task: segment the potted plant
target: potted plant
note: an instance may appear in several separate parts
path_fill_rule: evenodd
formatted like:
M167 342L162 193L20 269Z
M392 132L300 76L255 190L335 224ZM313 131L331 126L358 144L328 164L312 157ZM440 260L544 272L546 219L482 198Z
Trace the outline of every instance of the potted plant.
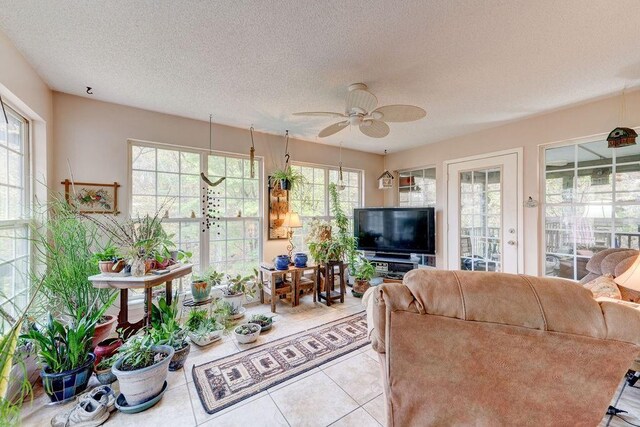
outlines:
M305 178L301 173L296 171L292 169L290 165L286 165L284 169L278 169L273 172L271 176L272 184L274 187L277 183L282 190L287 190L292 191L297 185L301 185L305 182Z
M108 358L112 356L117 352L118 348L122 346L124 342L124 329L117 329L118 336L116 337L108 338L98 343L95 347L93 351L96 357L95 364L99 364L103 358Z
M239 274L235 276L227 276L227 285L222 289L223 293L223 297L233 308L234 314L240 313L242 308L244 297L248 300L254 297L256 292L261 286L256 280L258 273L254 268L253 275L243 276Z
M362 297L362 296L370 286L369 281L374 277L375 273L375 267L370 261L363 257L361 257L356 267L354 276L355 280L352 292L354 296L358 297Z
M168 374L168 367L174 352L173 347L165 345L153 345L150 335L137 335L130 338L119 350L117 359L112 368L113 372L118 379L120 391L126 400L128 406L135 406L147 402L161 393Z
M224 325L220 323L205 310L194 309L189 314L185 326L188 332L189 339L195 344L199 346L207 346L220 338L225 329Z
M105 358L95 365L94 370L97 380L103 385L108 385L118 380L112 370L112 368L115 363L120 356L117 354L113 354L112 356Z
M261 328L261 332L264 332L270 330L273 324L273 317L268 316L263 314L255 314L249 319L249 323L258 324Z
M248 323L241 325L237 326L234 330L234 334L238 343L245 344L255 342L260 334L261 330L260 325L253 323Z
M194 302L199 302L207 300L209 298L212 288L221 284L224 274L216 271L212 268L211 268L201 274L192 274L191 291Z
M110 335L115 322L115 316L105 315L105 310L116 300L117 292L112 289L95 289L87 277L100 273L94 254L96 248L101 248L103 237L94 223L81 215L59 195L51 194L49 203L39 206L37 217L47 218L44 222L31 222L31 232L34 245L35 265L47 266L47 269L34 269L31 278L33 283L42 283L38 300L31 313L35 317L45 317L47 312L59 313L62 317L72 319L85 314L95 320L93 347Z
M125 263L123 258L118 256L117 249L113 246L109 244L105 248L100 251L94 252L93 257L98 264L99 269L102 273L107 274L114 274L118 273L124 269Z
M169 370L174 371L182 368L190 351L190 347L189 343L186 339L187 335L186 331L181 327L177 319L178 309L178 296L176 292L172 304L167 304L166 300L164 297L159 300L157 305L152 305L151 328L150 335L154 344L159 345L166 345L171 347L175 350L169 365Z
M35 325L22 337L35 343L43 367L40 373L46 393L53 402L65 402L85 390L93 370L94 354L90 352L93 333L96 319L86 315L71 320L68 324L64 324L49 314L48 322L42 329L38 329Z

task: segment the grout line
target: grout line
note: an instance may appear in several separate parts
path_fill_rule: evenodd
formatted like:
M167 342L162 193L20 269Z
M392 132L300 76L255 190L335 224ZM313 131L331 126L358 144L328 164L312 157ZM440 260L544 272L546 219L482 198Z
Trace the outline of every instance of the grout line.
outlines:
M336 382L336 381L323 371L321 370L322 373L326 376L335 384L350 398L356 403L356 405L360 406L357 400Z
M361 408L360 406L356 408L349 412L343 416L339 418L327 426L328 427L329 427L335 424L352 413L356 411Z
M278 405L273 398L270 393L267 393L267 395L271 400L276 407L279 412L282 416L289 427L291 427L291 424Z

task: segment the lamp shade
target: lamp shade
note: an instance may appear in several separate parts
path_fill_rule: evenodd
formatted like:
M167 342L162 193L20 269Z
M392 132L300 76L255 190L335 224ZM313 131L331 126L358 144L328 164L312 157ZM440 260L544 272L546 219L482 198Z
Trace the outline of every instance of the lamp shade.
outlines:
M626 288L638 291L640 291L640 254L638 257L628 270L614 279L617 284Z
M291 211L286 214L283 225L282 226L286 228L298 228L302 227L302 225L298 213L294 212Z

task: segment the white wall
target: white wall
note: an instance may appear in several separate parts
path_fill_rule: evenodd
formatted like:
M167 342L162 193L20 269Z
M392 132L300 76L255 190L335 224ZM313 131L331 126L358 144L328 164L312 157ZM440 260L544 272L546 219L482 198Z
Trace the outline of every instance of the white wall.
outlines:
M437 249L437 265L443 267L445 255L442 250L447 220L443 218L444 200L446 189L446 171L443 165L445 161L520 147L524 149L524 197L532 196L535 200L541 200L541 190L539 180L540 167L539 163L540 145L592 136L604 138L614 128L618 126L635 127L640 125L640 90L625 94L625 122L620 124L621 96L617 96L601 99L526 119L483 131L416 148L387 155L385 161L385 168L394 171L431 165L436 166L438 185L436 206L438 224ZM524 261L524 273L536 275L541 273L541 224L541 207L533 209L529 208L524 209ZM385 193L385 206L393 206L397 204L397 189Z
M48 167L51 161L53 111L52 98L52 92L46 84L6 36L0 31L0 92L4 102L10 105L30 121L30 151L34 181L34 193L41 198L46 198L46 189L44 184L51 179L51 171Z
M172 144L182 146L208 149L209 133L208 121L200 121L84 98L54 91L53 101L54 111L54 132L55 148L52 161L54 188L61 191L63 187L60 183L69 177L68 159L77 182L117 182L121 184L119 192L119 210L126 214L129 208L127 191L129 176L127 168L127 141L131 139ZM376 180L383 167L383 156L343 148L343 167L364 169L365 203L369 206L382 206L384 202L384 193L376 188ZM339 151L338 147L291 139L289 146L292 161L296 161L338 166L339 161ZM249 130L214 124L213 129L213 149L221 151L248 154L250 143ZM281 165L284 154L284 141L283 136L254 132L256 155L264 158L266 175ZM286 251L286 240L266 241L267 225L265 220L264 234L265 238L263 258L268 261L276 255ZM265 196L264 216L267 217L267 205Z

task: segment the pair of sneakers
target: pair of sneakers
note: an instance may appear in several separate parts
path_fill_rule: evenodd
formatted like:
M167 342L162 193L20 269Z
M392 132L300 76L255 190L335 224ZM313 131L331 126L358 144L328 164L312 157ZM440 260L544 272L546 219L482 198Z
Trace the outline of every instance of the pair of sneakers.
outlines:
M109 419L110 414L115 408L116 397L114 391L108 386L99 386L90 391L78 396L76 405L69 411L57 414L51 421L52 427L96 427L101 425Z

